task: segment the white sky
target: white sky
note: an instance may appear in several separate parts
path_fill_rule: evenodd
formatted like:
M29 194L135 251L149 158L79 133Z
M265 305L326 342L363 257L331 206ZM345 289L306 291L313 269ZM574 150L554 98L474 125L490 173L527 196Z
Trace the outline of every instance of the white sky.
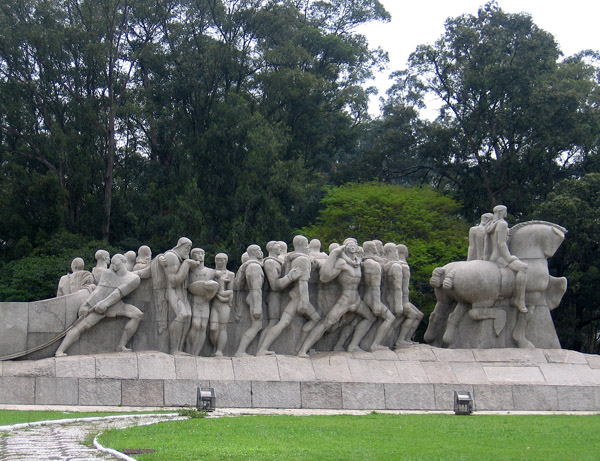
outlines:
M391 23L371 23L359 28L358 32L367 36L371 47L379 46L388 52L390 61L387 70L378 75L374 82L368 83L376 86L379 90L379 95L372 98L370 111L373 115L378 113L379 97L384 96L391 83L388 77L391 71L399 70L405 68L409 54L413 52L419 44L433 44L444 32L445 19L463 14L476 14L479 7L485 4L487 0L379 0L392 16ZM585 49L600 50L600 32L598 24L600 20L600 0L497 0L498 5L505 11L511 13L525 12L530 14L535 24L553 35L564 55L568 56Z

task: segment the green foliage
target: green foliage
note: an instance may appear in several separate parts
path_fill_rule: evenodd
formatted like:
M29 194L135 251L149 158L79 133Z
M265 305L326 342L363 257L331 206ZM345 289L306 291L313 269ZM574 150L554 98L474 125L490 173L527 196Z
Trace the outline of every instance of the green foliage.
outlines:
M409 249L410 255L408 261L412 268L411 283L412 287L411 296L415 304L428 315L433 309L435 302L428 282L433 269L448 262L465 259L468 246L468 226L458 215L458 204L453 200L427 187L406 187L376 183L350 184L328 189L326 195L321 201L321 208L314 224L302 228L298 231L310 238L320 238L325 248L332 242L342 242L345 238L354 237L360 242L367 240L378 239L384 242L404 243Z
M208 413L207 410L201 409L203 410L200 410L196 408L186 408L178 411L179 415L187 417L191 419L199 418L203 418L207 417Z
M112 254L119 252L120 250L103 242L67 233L59 233L51 236L44 244L29 251L26 256L6 263L1 267L0 276L0 301L31 301L51 298L55 296L60 277L70 271L71 261L76 257L82 257L85 262L85 269L90 270L95 264L94 254L99 249L106 249Z
M600 284L600 244L598 238L600 234L600 173L591 173L579 179L571 179L561 182L538 209L535 217L559 223L568 229L565 241L550 261L552 272L556 275L567 277L569 284L567 291L560 306L552 313L563 348L593 353L600 353L600 305L597 288Z
M371 414L362 416L339 415L335 416L243 416L232 418L206 418L164 423L103 432L99 439L104 446L122 450L126 448L153 448L155 453L137 455L139 460L256 459L318 459L329 460L352 459L392 459L415 460L424 459L469 460L489 459L558 460L568 459L589 460L596 459L600 443L596 435L600 427L599 415L587 416L559 415L552 416L528 415L477 415L466 417L450 415L409 415Z

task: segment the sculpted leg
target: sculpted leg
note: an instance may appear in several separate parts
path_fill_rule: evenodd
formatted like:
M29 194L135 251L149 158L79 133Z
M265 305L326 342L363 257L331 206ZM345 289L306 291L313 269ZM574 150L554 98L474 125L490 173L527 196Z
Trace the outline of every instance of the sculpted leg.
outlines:
M66 350L79 339L82 333L83 333L99 322L105 316L92 312L87 315L88 316L68 332L59 347L55 353L55 356L58 357L66 356Z
M268 350L272 344L280 335L291 323L293 318L294 317L287 312L284 312L281 317L281 320L273 327L269 331L265 337L263 343L259 347L257 351L256 355L263 355L272 354L274 353Z
M525 335L526 333L527 325L532 317L533 313L534 307L527 313L519 312L514 330L513 331L513 338L519 348L536 348L529 340L527 340Z
M361 300L361 303L357 310L358 314L364 317L358 324L354 330L354 334L350 343L347 349L348 352L357 352L363 350L358 346L371 327L376 319L369 308Z
M448 317L445 331L443 335L442 342L446 346L450 347L453 345L455 332L459 322L467 311L467 306L459 302L452 313Z
M498 336L504 328L506 324L506 312L502 309L498 308L486 307L473 307L469 313L469 316L474 320L480 320L493 319L493 326L496 336Z
M136 332L138 328L143 315L141 311L133 306L129 306L132 311L130 315L130 320L128 320L125 326L121 337L116 349L119 352L131 352L131 349L127 348L126 346Z
M378 350L389 349L389 348L381 344L389 334L395 320L395 316L387 309L386 309L383 315L383 323L380 324L378 328L373 342L370 348L371 352Z
M511 304L516 307L522 313L527 313L528 311L525 302L525 293L527 281L527 268L522 268L516 273L515 284L515 289L514 296L511 300Z

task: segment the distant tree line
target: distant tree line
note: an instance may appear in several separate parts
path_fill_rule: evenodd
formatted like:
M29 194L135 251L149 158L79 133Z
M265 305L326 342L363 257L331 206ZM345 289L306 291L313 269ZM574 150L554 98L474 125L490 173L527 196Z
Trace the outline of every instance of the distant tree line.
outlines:
M209 255L225 250L236 262L246 246L275 238L289 240L299 228L328 243L336 236L323 227L335 222L336 213L351 214L358 238L394 238L410 244L415 267L414 286L427 291L427 271L432 263L444 264L465 250L464 230L497 203L508 205L510 223L544 218L569 228L565 242L550 264L554 275L567 275L571 287L554 315L563 347L599 353L600 305L596 287L600 282L600 160L600 71L597 52L587 51L564 58L552 35L536 26L529 15L505 13L494 1L481 7L477 14L447 19L445 32L435 44L418 46L404 70L394 72L394 85L381 102L381 116L372 119L367 112L369 94L375 91L364 83L387 62L384 49L372 49L356 27L368 21L389 21L389 15L377 0L4 0L0 10L0 300L36 299L51 296L58 276L66 271L71 257L82 255L89 265L97 246L126 251L147 243L157 253L171 247L182 234L204 247ZM421 109L434 98L439 104L439 116L433 121L422 118ZM343 204L335 200L346 197L359 182L359 194L372 200ZM426 294L422 308L427 314L434 307ZM432 231L446 228L447 239ZM366 213L374 202L378 213Z

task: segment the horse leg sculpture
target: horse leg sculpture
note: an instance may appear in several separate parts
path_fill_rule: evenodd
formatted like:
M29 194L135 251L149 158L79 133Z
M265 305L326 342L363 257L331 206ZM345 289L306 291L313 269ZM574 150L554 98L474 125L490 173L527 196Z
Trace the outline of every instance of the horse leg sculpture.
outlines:
M468 306L462 303L458 303L455 308L453 312L449 315L445 331L443 337L443 344L448 347L452 347L454 343L454 338L456 329L460 321L468 310Z
M515 327L513 331L513 338L519 348L535 348L534 344L527 340L525 336L528 324L532 317L533 311L535 310L535 306L530 306L528 313L519 312L517 320Z

